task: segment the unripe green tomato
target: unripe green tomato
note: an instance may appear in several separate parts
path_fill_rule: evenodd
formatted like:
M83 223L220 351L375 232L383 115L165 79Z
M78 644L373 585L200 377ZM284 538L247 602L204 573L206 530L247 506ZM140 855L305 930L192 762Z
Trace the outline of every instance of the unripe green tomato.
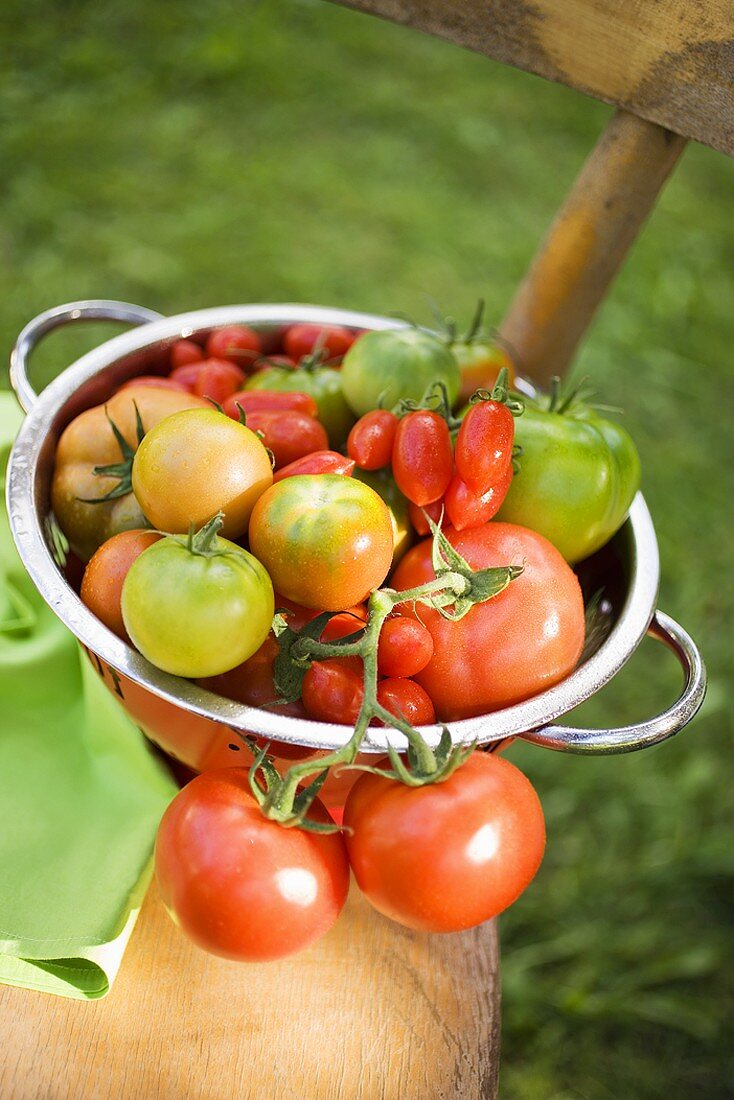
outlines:
M218 537L213 540L210 551L201 553L190 550L187 538L169 536L149 547L133 563L123 585L121 603L123 621L133 644L149 661L166 672L192 678L218 675L239 665L259 649L269 632L274 612L273 586L265 568L254 556L228 540Z
M443 382L447 388L450 403L454 405L460 390L460 371L456 358L446 345L435 337L420 330L411 327L406 328L368 332L359 337L345 355L341 372L343 392L351 408L359 416L381 405L386 408L391 408L402 399L420 400L429 386L435 382Z
M245 388L249 390L271 390L277 392L304 392L312 396L318 408L318 418L328 435L331 448L337 450L343 447L355 419L342 391L341 372L331 367L300 367L293 370L276 366L267 368L255 374L248 381Z

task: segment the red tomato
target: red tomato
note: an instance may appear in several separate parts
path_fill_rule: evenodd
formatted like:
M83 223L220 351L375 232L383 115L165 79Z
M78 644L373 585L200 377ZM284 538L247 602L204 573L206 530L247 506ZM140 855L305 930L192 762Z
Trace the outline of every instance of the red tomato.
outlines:
M440 720L449 721L493 711L526 699L562 680L574 669L584 643L584 606L579 583L571 568L549 541L529 529L509 524L494 522L460 533L448 527L444 534L474 569L524 563L524 571L507 589L487 602L475 606L459 622L450 622L428 607L403 605L402 613L422 620L434 638L434 654L427 667L415 677L431 696ZM393 587L399 590L419 585L435 577L431 562L432 540L428 539L409 550L392 577Z
M180 391L188 391L188 387L173 379L154 375L146 375L133 378L129 380L120 387L120 391L133 386L140 386L173 389Z
M347 452L361 469L376 470L390 465L394 441L399 419L392 412L382 409L376 409L367 413L358 420L351 430L347 442Z
M172 369L200 361L204 359L204 353L202 349L196 342L186 339L182 339L175 342L171 347L169 355L169 361Z
M424 506L441 498L448 487L453 471L453 451L449 430L445 420L434 411L420 410L408 414L399 422L395 436L392 458L393 475L401 492L416 505Z
M295 410L286 410L260 409L247 414L247 426L251 431L262 434L263 444L273 452L276 470L316 451L328 449L328 438L325 430L318 420Z
M193 385L193 392L199 396L208 398L220 404L227 398L241 388L245 380L245 372L239 367L228 360L211 358L198 363L199 370Z
M288 356L297 362L303 357L312 353L317 343L324 351L327 359L342 357L356 339L356 334L342 327L338 326L307 324L297 324L289 327L286 332L283 341L284 349Z
M226 359L247 369L260 355L262 348L260 336L252 329L245 326L233 325L214 330L207 339L205 349L207 357L219 359Z
M483 493L473 490L466 484L458 473L454 475L445 494L444 501L448 521L458 531L479 527L494 517L501 506L512 482L513 471L510 461L496 483Z
M243 409L246 415L252 412L265 409L284 410L293 410L301 412L308 416L316 417L318 412L315 400L309 394L302 392L291 392L287 393L264 390L241 390L227 397L223 402L223 410L226 414L234 419L239 419L239 405Z
M506 404L489 400L473 404L464 417L456 441L455 458L457 471L470 490L478 494L484 494L501 480L511 462L514 437L514 419Z
M381 675L391 677L411 677L426 667L433 654L434 645L432 636L426 627L418 621L401 615L386 620L381 629L378 648L378 670Z
M287 477L305 474L315 475L320 474L334 474L346 476L351 476L355 466L354 461L334 451L325 450L323 451L316 451L281 468L274 476L273 482L275 483Z
M428 514L434 523L438 525L444 510L444 506L443 497L441 499L426 505L421 508L417 505L409 501L409 514L410 520L417 533L424 536L429 534L430 528L424 512Z
M85 605L111 630L126 642L130 640L122 618L121 604L122 587L128 572L133 563L144 550L160 540L161 536L156 532L145 530L127 530L112 536L97 549L87 564L81 583L80 596Z
M188 391L194 393L194 387L204 361L203 358L197 361L183 364L172 370L169 377L170 381L175 382Z
M476 752L445 781L415 789L370 773L361 776L348 795L344 815L349 859L360 889L379 912L410 928L431 932L451 932L470 928L492 918L516 900L532 880L542 860L545 843L545 828L542 808L534 788L520 770L502 758Z
M308 716L315 720L353 726L357 720L363 698L363 672L362 661L356 657L332 658L313 662L304 679L302 687L302 700Z
M413 726L427 725L435 723L435 712L433 704L427 692L415 680L404 678L389 678L379 682L377 689L377 701L392 714L403 719Z
M367 622L368 614L365 604L359 604L341 613L334 615L328 622L321 634L321 640L325 642L333 642L356 633L362 629Z
M308 946L331 928L345 903L349 882L349 867L341 834L318 835L298 828L286 828L264 817L249 788L247 768L230 768L204 773L183 788L168 807L159 827L155 851L155 873L163 902L175 922L196 945L216 955L239 961L269 960L287 956ZM318 799L308 812L313 819L327 822L332 820Z

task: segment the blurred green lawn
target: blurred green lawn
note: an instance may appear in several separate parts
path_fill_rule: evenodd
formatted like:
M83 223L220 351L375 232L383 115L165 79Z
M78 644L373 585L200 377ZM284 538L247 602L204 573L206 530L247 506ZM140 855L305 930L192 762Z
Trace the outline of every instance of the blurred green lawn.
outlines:
M610 111L575 94L417 34L318 2L204 3L11 2L0 12L0 164L0 335L6 352L24 322L44 307L80 297L122 298L171 312L230 302L294 300L427 316L426 295L466 319L480 294L498 320L548 221ZM503 1096L536 1099L732 1096L733 843L731 782L734 445L734 162L696 145L689 149L597 320L577 369L592 376L604 401L622 404L643 456L645 493L657 523L663 563L661 606L685 623L703 647L712 682L703 713L679 741L636 756L592 760L566 757L523 745L510 750L540 788L550 827L547 859L533 888L503 919ZM577 717L602 726L641 719L673 699L679 679L671 657L647 642L627 670ZM54 336L38 359L36 378L42 381L102 333Z

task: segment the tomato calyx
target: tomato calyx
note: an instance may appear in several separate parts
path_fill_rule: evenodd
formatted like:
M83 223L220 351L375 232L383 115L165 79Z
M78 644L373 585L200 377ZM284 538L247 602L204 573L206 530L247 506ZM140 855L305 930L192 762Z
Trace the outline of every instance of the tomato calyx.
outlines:
M107 502L128 495L132 490L132 467L135 454L145 435L145 430L137 403L133 399L136 421L136 446L132 448L110 416L105 405L105 415L120 449L122 460L118 463L95 466L92 471L94 475L118 479L118 484L107 493L97 498L78 498L81 502L94 504Z
M515 417L521 416L525 408L523 400L515 393L509 389L509 370L504 366L500 371L492 390L480 389L476 390L469 399L469 404L473 405L481 402L490 401L505 405L510 413Z

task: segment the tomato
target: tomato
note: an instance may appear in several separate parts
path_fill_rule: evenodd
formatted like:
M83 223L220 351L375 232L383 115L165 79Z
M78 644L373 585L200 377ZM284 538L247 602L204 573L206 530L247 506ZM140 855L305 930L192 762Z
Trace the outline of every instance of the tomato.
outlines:
M341 372L330 367L314 365L302 365L294 369L273 367L260 371L248 381L247 390L270 390L286 392L306 392L315 400L318 408L318 418L326 430L329 444L333 449L341 449L354 422L354 418L342 391Z
M136 387L131 385L119 391L104 405L99 405L80 414L64 429L57 446L51 493L53 510L73 550L82 561L87 561L101 544L119 531L145 527L146 518L134 494L126 490L122 477L94 474L95 468L121 463L124 457L107 416L114 422L131 450L137 448L136 405L146 431L166 417L183 409L206 408L207 403L202 399L179 390L149 386ZM100 499L115 490L122 494L109 500Z
M434 645L432 636L425 626L417 620L400 615L386 619L381 629L378 650L378 670L381 675L389 677L411 677L425 668L433 654Z
M269 633L274 612L274 594L269 576L258 560L245 550L225 538L215 537L206 550L190 550L187 539L168 536L142 552L129 569L122 588L121 608L125 627L133 643L146 658L159 668L176 675L195 678L218 675L237 666L257 651Z
M199 528L220 510L224 513L223 535L234 538L245 532L255 500L272 484L272 469L267 451L253 431L210 407L186 411L167 418L147 433L135 456L132 472L132 482L136 497L149 520L158 529L174 533L187 533L191 524Z
M241 368L226 359L218 359L210 358L201 362L193 387L193 392L200 396L205 397L220 404L244 385L245 373Z
M114 535L95 551L86 568L81 582L80 597L87 607L111 630L126 642L130 640L123 624L120 602L123 583L132 564L147 547L158 541L161 536L156 532L145 530L128 530Z
M120 387L120 391L133 387L146 387L151 386L157 388L171 389L188 392L188 388L181 383L173 379L155 375L143 375L131 379Z
M390 515L386 505L372 489L353 478L325 474L290 477L274 485L258 501L253 510L249 530L250 548L268 570L278 592L306 607L338 611L360 602L384 581L392 563L393 539Z
M515 525L493 522L461 533L447 527L445 536L474 569L524 564L524 572L496 597L476 605L458 623L447 620L430 607L403 605L403 613L420 619L434 636L434 655L429 663L415 678L430 694L440 720L447 721L475 716L520 702L564 679L574 669L584 643L584 605L578 579L556 549L538 533ZM391 579L393 587L400 590L422 584L435 576L431 562L432 540L426 539L408 552Z
M260 409L247 414L247 425L254 432L261 433L263 443L272 452L276 470L316 451L322 451L328 447L328 440L326 432L318 420L295 410Z
M412 525L418 534L424 536L429 534L430 530L430 526L424 514L425 512L435 524L438 525L444 511L444 502L442 497L437 501L433 502L421 507L410 502L409 507L409 517Z
M390 408L402 399L420 400L429 386L438 381L445 383L451 404L458 397L460 377L458 364L451 351L438 338L414 328L367 332L357 339L344 357L341 375L341 381L345 397L356 415L360 416L381 405Z
M313 353L316 347L323 349L327 359L342 357L355 340L356 334L340 326L322 325L302 323L293 325L286 330L283 340L284 349L288 356L297 361Z
M383 500L389 509L393 533L393 566L403 557L412 543L413 536L409 518L409 503L398 488L390 471L386 469L375 471L368 471L355 467L352 476L372 488Z
M201 347L194 341L187 339L182 339L175 342L170 348L169 359L170 365L172 369L178 368L187 364L198 362L204 359L204 353Z
M178 926L198 946L214 954L239 961L278 959L307 947L331 928L343 908L349 885L349 867L341 834L320 835L297 828L285 828L263 816L250 790L245 767L206 772L192 780L169 805L159 827L155 849L155 872L163 903ZM308 813L313 819L325 822L332 820L318 799Z
M311 453L280 468L274 476L274 483L286 477L301 475L311 475L327 473L345 476L351 476L354 469L354 461L336 452L328 450L319 450Z
M377 693L377 701L391 713L403 719L413 726L427 725L435 723L435 710L431 699L425 690L412 679L402 678L388 678L378 682Z
M389 466L391 462L393 446L399 419L390 411L383 409L377 409L369 412L359 419L350 432L347 442L347 451L360 468L372 471Z
M457 472L469 489L481 495L502 479L511 463L514 437L514 419L506 404L498 401L489 400L478 402L471 406L463 418L456 441L455 458Z
M322 632L320 637L323 642L332 642L349 636L361 631L367 621L368 613L366 604L359 604L341 613L334 615L327 623Z
M476 752L444 782L413 788L369 773L361 776L348 795L344 815L349 859L359 887L374 907L386 916L410 928L428 932L454 932L473 927L497 915L514 902L536 875L545 848L545 828L542 808L534 788L522 772L503 758Z
M311 395L301 392L288 393L272 391L255 391L241 390L227 397L223 402L223 411L232 418L237 420L240 416L239 405L244 411L246 416L251 412L266 409L295 410L312 417L317 417L318 411L316 403Z
M419 506L424 506L440 499L447 489L453 473L454 456L449 429L445 420L434 411L422 410L408 413L398 424L395 436L392 458L393 475L400 490L410 501Z
M314 661L305 675L302 686L302 701L308 715L314 720L355 726L363 700L363 678L362 661L355 656Z
M297 367L297 361L287 356L276 354L262 357L256 360L252 369L253 373L267 369L270 367L283 367L291 370Z
M634 442L623 427L598 415L582 403L573 403L564 412L553 412L526 401L525 411L515 426L516 442L523 447L519 474L513 481L499 514L500 519L530 526L550 540L570 563L574 563L588 556L605 544L621 526L640 484L640 461Z
M255 361L260 354L262 349L260 337L257 332L245 326L233 325L214 330L210 333L205 346L206 356L210 358L230 360L246 369Z
M479 338L468 341L461 340L451 343L450 347L459 364L461 375L461 384L458 400L459 404L464 404L478 388L491 391L501 370L505 368L508 372L508 385L512 384L515 377L515 370L513 362L508 353L503 347L485 338Z
M511 461L505 469L499 480L484 492L478 492L469 488L458 474L454 475L445 494L444 500L446 515L450 524L458 531L478 527L492 519L500 509L514 476Z

